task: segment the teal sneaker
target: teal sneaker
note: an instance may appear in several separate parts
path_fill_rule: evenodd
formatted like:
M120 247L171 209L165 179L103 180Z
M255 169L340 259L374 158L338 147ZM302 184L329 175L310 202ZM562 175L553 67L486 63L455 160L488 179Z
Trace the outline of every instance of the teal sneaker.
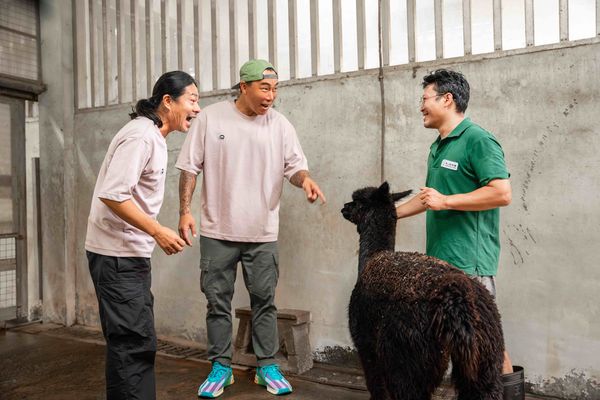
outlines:
M207 398L215 398L221 395L226 387L234 383L234 379L231 367L223 365L218 362L214 362L212 366L212 370L205 381L203 383L198 389L198 397Z
M281 395L293 392L292 391L292 387L288 381L284 377L280 371L278 364L273 364L257 368L254 382L258 384L266 387L268 392L275 395Z

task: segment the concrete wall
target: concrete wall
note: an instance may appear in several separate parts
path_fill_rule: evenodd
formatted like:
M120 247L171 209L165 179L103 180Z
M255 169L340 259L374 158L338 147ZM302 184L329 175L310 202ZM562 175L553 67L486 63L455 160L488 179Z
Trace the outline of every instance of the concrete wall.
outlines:
M461 62L431 63L385 70L386 100L385 177L395 189L419 188L424 182L427 151L437 134L422 127L417 104L421 94L420 79L427 71L443 65L464 72L472 85L472 99L467 115L497 135L502 144L512 176L513 204L502 211L502 249L498 302L503 318L507 345L515 364L525 366L530 389L542 393L577 399L600 399L600 297L598 289L600 278L593 246L600 241L597 206L600 195L600 161L595 150L600 146L598 103L600 99L600 82L596 79L600 65L600 44L593 40L590 44L501 57L477 57ZM330 200L326 206L308 205L301 191L287 184L282 201L280 241L281 275L276 297L279 308L298 308L312 311L311 342L317 357L335 357L352 346L347 329L347 303L356 278L358 237L353 226L341 218L339 211L356 188L381 183L381 101L376 70L325 79L310 79L281 86L277 108L295 125L313 174ZM96 302L83 249L87 216L96 175L112 137L128 119L129 106L74 114L71 148L68 140L61 148L56 141L56 124L43 124L58 114L69 128L66 106L40 102L42 168L47 168L46 194L52 189L65 191L54 194L60 212L44 213L44 246L45 292L60 293L45 301L45 319L71 322L69 288L74 285L76 294L75 321L87 325L98 325ZM199 245L169 258L158 249L153 256L153 285L157 333L205 343L205 300L199 289ZM174 228L178 222L177 170L173 166L184 137L179 133L168 136L169 168L165 200L159 221ZM419 215L398 225L397 248L405 250L424 250L424 217ZM233 307L249 304L241 278L237 283ZM47 96L55 101L66 91L51 80ZM227 98L221 95L203 98L203 106ZM197 190L193 212L198 216Z
M49 89L39 96L39 112L40 177L42 224L41 222L43 252L42 256L43 270L43 315L46 320L72 325L75 321L75 301L76 297L75 282L79 260L73 260L77 246L81 246L74 234L77 221L73 214L77 197L74 185L78 166L75 161L73 149L74 141L73 125L74 119L73 51L71 8L63 1L41 0L40 5L41 45L42 72L44 81Z

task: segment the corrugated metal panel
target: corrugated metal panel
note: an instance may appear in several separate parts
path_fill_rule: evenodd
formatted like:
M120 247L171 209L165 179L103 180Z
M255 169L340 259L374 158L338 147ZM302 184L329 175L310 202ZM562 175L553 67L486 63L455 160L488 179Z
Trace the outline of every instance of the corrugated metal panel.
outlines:
M28 34L35 37L37 34L36 8L34 0L0 0L0 25L10 29Z
M34 0L0 0L0 45L0 73L12 77L34 80L38 80L39 74L38 51L38 35L37 8Z

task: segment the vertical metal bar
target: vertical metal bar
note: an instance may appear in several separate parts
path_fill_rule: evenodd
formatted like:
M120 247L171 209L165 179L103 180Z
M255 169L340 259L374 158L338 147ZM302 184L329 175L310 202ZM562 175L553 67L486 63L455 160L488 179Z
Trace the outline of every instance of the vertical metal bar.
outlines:
M181 0L177 0L177 41L178 45L177 48L178 70L183 70L183 5Z
M90 53L89 57L90 67L90 105L92 108L96 106L96 61L95 57L96 51L95 52L96 44L96 36L94 20L94 8L90 0L88 3L89 21L90 43Z
M109 96L108 94L109 90L108 85L109 87L109 71L110 65L108 61L108 37L107 4L107 0L102 0L102 29L103 45L103 49L104 83L104 105L107 105Z
M415 28L416 6L416 0L407 0L407 26L408 48L408 59L409 63L416 62L416 35ZM469 0L462 0L467 1Z
M333 0L333 40L334 62L334 73L339 73L343 64L343 50L342 39L343 35L342 26L342 21L341 0Z
M132 60L131 64L132 84L132 102L135 102L137 99L137 70L136 66L137 62L136 32L135 28L136 24L135 24L137 12L137 0L130 0L130 6L131 40L131 56Z
M152 54L151 50L153 45L151 38L151 6L152 8L151 0L146 0L145 8L146 20L145 28L146 48L146 71L147 93L147 97L151 97L152 93L152 58Z
M212 33L211 37L213 61L212 66L213 90L219 89L219 66L218 43L217 45L218 38L218 23L216 11L216 0L211 0L211 27Z
M268 0L268 18L269 50L269 60L272 64L277 65L277 49L278 45L277 28L277 6L275 0Z
M435 31L435 39L436 55L436 59L441 59L444 57L443 36L443 13L442 0L434 0L434 9Z
M384 7L385 0L378 0L378 29L379 65L379 73L378 77L380 89L381 113L381 120L380 124L381 128L380 155L380 170L381 174L380 177L381 181L384 181L385 175L385 149L386 127L386 116L385 97L384 74L384 31L386 30L383 25L384 25L385 16L383 15L385 11L385 5ZM388 5L388 11L389 9L389 3Z
M599 36L600 36L600 0L596 0L596 35Z
M167 72L167 45L166 24L166 20L167 14L165 0L161 0L160 24L161 28L161 49L162 49L161 53L162 69L161 73Z
M41 33L40 2L35 0L34 5L35 3L36 26L36 37L37 51L36 49L37 58L36 62L37 68L37 75L38 81L43 81L42 77L41 54L41 37L40 39Z
M493 0L493 16L494 38L494 50L498 51L502 50L502 0Z
M559 0L559 15L560 37L560 42L569 40L569 20L568 0Z
M121 29L121 0L116 0L116 24L117 30L116 34L117 48L117 100L118 104L122 104L123 94L123 79L124 75L123 54L123 47L121 42L123 37L123 33Z
M256 0L248 0L248 22L249 54L249 59L253 59L256 58L257 49L256 42L256 8L255 9L256 4Z
M11 172L13 177L13 221L15 231L19 233L20 237L15 238L17 265L16 281L17 287L17 318L27 317L28 313L28 297L27 292L28 284L27 245L27 210L26 161L25 116L25 101L21 100L15 100L10 103L12 158Z
M193 0L194 28L194 66L195 78L198 85L198 89L200 90L200 81L201 77L200 68L200 28L199 7L198 0Z
M71 4L73 20L72 26L73 48L73 70L74 86L74 109L79 110L79 94L82 89L80 88L79 71L81 67L85 67L85 65L80 65L78 61L79 55L78 48L79 38L81 34L84 36L84 44L85 42L85 32L77 32L78 25L76 19L78 15L76 5L76 1L72 0ZM39 35L36 33L38 48L41 47L39 41ZM84 3L82 1L79 5L85 9ZM38 22L40 20L39 13L36 13ZM39 56L38 58L38 70L40 69ZM36 1L36 11L39 6ZM85 24L83 26L85 30Z
M365 26L365 5L364 0L356 0L357 38L358 69L360 70L364 69L365 65L365 48L366 42L365 35L366 37Z
M288 0L288 15L289 37L289 45L290 67L290 79L295 79L298 71L297 64L298 57L297 56L297 37L296 0Z
M310 0L310 17L311 39L311 72L312 76L317 76L320 62L320 54L319 31L319 19L318 0Z
M472 45L471 22L471 0L463 0L463 38L464 54L468 55L472 54Z
M229 0L229 30L230 52L230 79L231 85L237 84L237 76L239 48L237 37L237 30L235 14L235 0Z
M120 37L118 33L122 33L117 24L117 11L116 0L107 0L106 17L107 34L106 39L107 55L105 63L105 71L107 71L108 79L107 85L108 89L108 97L105 102L106 105L113 104L118 104L119 70L119 41Z
M386 66L390 65L390 58L391 36L391 13L390 0L381 0L381 21L382 47L382 51L383 65Z
M35 209L37 225L36 227L37 233L37 245L38 263L39 299L43 301L43 285L42 281L43 271L42 253L43 249L42 231L41 226L42 226L41 203L41 191L40 168L40 158L36 156L33 160L34 191L35 201L34 209Z
M525 21L526 43L527 47L535 45L534 30L534 0L525 0Z

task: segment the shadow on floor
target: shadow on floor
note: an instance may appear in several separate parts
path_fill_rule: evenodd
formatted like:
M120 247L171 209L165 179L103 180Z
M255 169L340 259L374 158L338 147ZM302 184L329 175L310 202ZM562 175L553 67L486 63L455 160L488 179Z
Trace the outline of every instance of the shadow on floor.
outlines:
M33 324L8 330L0 330L0 399L5 400L25 399L30 400L81 400L104 399L104 345L100 332L82 327L63 327L51 324ZM204 352L200 348L159 340L159 352L156 362L157 400L182 399L196 399L197 387L210 371L210 364L204 360ZM370 398L364 387L364 380L359 371L317 364L315 368L300 376L287 375L295 391L285 398L300 400L316 399L321 400L366 400ZM227 388L221 399L249 400L274 399L264 388L253 383L254 369L234 367L235 384ZM455 398L451 387L441 387L434 396L433 400L449 400Z

